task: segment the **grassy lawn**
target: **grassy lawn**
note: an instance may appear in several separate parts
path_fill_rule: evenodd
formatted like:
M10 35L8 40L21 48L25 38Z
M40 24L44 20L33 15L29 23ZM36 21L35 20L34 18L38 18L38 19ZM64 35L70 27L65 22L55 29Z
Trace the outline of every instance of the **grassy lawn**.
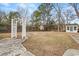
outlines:
M79 49L79 44L77 44L68 34L70 33L62 32L29 32L30 35L28 40L26 40L23 44L27 49L28 50L34 54L36 55L47 56L45 55L49 56L53 55L54 57L54 55L58 56L63 55L63 54L66 50L70 48ZM0 33L0 39L6 38L10 38L10 33ZM22 34L20 33L18 33L18 36Z
M23 43L23 44L27 49L28 50L34 54L36 55L40 55L44 56L48 55L49 56L54 55L58 56L63 55L63 54L66 50L70 48L79 49L79 44L77 44L68 34L70 33L60 32L29 32L31 36L30 36L28 40Z
M0 39L9 38L11 38L11 33L0 33ZM21 32L18 33L18 38L21 38Z
M8 33L0 33L0 39L6 38L10 38L10 35L12 34Z

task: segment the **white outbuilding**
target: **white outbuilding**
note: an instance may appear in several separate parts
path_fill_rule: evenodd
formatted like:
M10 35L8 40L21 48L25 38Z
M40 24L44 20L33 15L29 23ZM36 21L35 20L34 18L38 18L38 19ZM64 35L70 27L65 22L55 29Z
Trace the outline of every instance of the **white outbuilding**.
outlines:
M66 32L73 32L77 33L78 31L78 24L66 24Z

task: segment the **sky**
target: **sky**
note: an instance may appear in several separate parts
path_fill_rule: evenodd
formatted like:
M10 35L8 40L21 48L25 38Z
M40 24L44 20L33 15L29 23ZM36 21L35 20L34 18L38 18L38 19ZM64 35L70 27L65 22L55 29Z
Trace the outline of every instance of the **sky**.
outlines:
M30 13L34 12L33 11L37 10L37 9L40 4L41 3L24 3L26 4L20 3L0 3L0 9L6 11L7 12L12 11L16 11L18 7L26 8L27 9L28 8ZM63 8L65 8L63 10L67 9L66 6L67 8L67 4L63 4L64 5L62 6L63 5L61 4L60 4L62 7Z
M0 9L5 11L8 12L12 11L16 11L18 7L21 7L27 9L28 7L29 13L30 14L32 14L34 10L35 11L38 7L40 5L36 3L32 4L34 3L25 3L27 4L19 3L0 3Z
M36 9L37 11L37 9L40 4L38 3L0 3L0 9L7 12L13 11L17 11L17 8L20 7L25 8L23 9L28 9L29 15L31 15ZM70 9L74 10L73 9L71 6L69 8L66 3L64 5L63 3L63 7L61 3L61 5L63 9L63 11L70 8ZM78 18L77 20L73 21L74 22L79 24ZM73 12L74 12L75 11L73 11ZM54 12L53 11L53 13L54 13Z

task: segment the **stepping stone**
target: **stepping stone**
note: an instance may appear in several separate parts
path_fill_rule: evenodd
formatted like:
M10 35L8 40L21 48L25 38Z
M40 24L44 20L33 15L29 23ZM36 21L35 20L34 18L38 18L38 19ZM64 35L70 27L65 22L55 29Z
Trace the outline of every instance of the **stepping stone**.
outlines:
M63 56L79 56L79 50L75 49L68 49L64 54Z

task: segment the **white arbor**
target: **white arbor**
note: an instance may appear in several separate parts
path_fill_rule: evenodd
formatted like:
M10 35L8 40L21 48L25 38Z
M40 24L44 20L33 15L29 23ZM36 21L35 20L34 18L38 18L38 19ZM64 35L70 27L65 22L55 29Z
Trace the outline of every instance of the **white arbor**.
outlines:
M12 39L16 39L17 37L17 20L15 19L11 19L11 37ZM26 19L22 19L22 39L26 39Z

